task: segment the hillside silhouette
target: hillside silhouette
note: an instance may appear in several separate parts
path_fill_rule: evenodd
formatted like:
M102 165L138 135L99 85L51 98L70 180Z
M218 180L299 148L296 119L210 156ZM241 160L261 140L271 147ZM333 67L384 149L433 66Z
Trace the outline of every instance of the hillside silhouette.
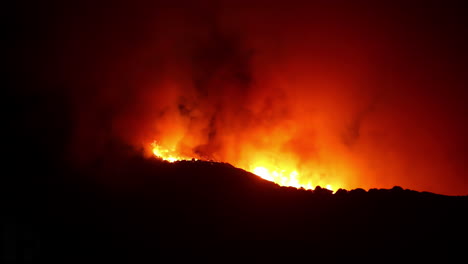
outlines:
M23 196L23 214L17 215L16 222L15 254L35 260L48 261L66 258L72 261L82 261L87 259L116 260L132 263L157 259L162 256L177 258L189 256L193 254L211 256L218 254L226 256L260 255L274 259L277 255L302 252L299 256L307 259L310 255L331 256L345 256L350 255L395 256L433 252L450 247L450 256L463 255L468 233L467 196L452 197L425 192L418 192L396 187L391 189L351 190L339 190L334 194L329 190L318 187L314 191L279 186L250 173L227 164L204 161L184 161L169 163L153 158L147 158L129 149L123 148L109 151L109 155L84 168L75 169L65 166L56 166L46 180L42 179Z

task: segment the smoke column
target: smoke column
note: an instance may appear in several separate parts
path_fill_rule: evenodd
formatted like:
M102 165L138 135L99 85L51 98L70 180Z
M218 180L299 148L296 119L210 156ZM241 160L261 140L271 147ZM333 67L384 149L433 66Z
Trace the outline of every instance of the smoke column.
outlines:
M150 157L150 144L155 140L188 156L226 162L245 168L264 162L287 168L294 168L317 184L330 184L344 188L390 188L395 185L410 189L455 195L468 194L467 171L468 152L467 131L467 59L463 10L456 6L430 4L416 4L351 3L332 4L286 1L184 1L173 4L153 2L103 3L81 2L58 4L50 10L44 27L39 30L43 34L34 63L42 79L51 84L49 89L62 92L71 112L72 127L68 148L73 161L82 164L105 154L109 141L120 141L141 149Z

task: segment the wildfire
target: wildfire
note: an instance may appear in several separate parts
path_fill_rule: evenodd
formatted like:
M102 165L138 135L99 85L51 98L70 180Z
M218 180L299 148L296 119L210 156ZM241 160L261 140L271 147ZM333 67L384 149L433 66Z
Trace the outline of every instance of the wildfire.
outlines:
M187 157L180 155L176 152L175 148L168 149L161 146L160 146L156 141L151 144L152 148L152 153L157 157L161 159L172 163L176 161L185 160L192 160L192 158Z
M299 188L310 189L314 189L312 182L309 181L307 182L300 181L300 173L296 170L286 170L273 167L269 168L262 166L252 166L248 168L242 168L249 171L266 180L271 181L278 184L278 185ZM152 149L152 153L157 157L161 159L172 163L177 161L188 160L197 160L197 159L190 157L185 156L178 154L175 148L165 148L160 145L156 142L151 143ZM328 184L324 187L329 190L334 191L334 190L330 184Z
M299 178L299 173L295 170L291 171L276 169L269 169L259 166L254 168L251 172L257 175L266 180L274 182L282 186L287 186L299 188L310 189L314 189L312 182L301 182ZM333 191L332 185L326 184L326 189Z

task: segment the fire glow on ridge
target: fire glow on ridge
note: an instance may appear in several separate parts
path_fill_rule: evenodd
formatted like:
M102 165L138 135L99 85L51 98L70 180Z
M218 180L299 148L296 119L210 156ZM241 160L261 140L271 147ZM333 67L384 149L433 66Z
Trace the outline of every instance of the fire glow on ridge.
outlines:
M298 188L310 189L314 189L312 182L301 182L299 179L300 173L296 170L290 170L280 169L273 166L267 166L249 166L249 168L242 168L255 174L260 177L264 179L275 183L281 186L286 186ZM153 155L165 161L172 163L177 161L188 160L198 160L194 158L181 155L174 149L168 149L163 147L156 142L151 143ZM328 184L324 187L329 190L334 191L334 190L330 184Z

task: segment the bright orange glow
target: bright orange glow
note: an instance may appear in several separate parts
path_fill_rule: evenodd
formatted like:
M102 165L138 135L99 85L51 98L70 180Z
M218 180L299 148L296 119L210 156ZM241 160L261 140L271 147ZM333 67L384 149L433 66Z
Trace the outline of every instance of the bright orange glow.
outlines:
M309 177L301 177L300 173L295 169L282 169L275 166L271 164L262 166L240 166L235 164L235 166L239 166L241 168L251 172L266 180L271 181L281 186L286 186L298 188L310 189L314 189L314 186L312 182ZM152 148L152 153L157 157L161 159L172 163L176 161L197 159L178 154L174 148L169 149L165 148L159 145L156 141L151 144ZM335 191L330 184L323 185L327 190Z
M298 188L302 187L306 189L313 189L312 184L310 183L304 185L299 182L298 178L299 172L295 171L288 172L284 170L270 170L264 167L255 167L251 172L259 176L264 179L274 182L282 186L289 186Z
M174 149L170 149L164 148L161 146L156 143L158 142L154 142L151 144L152 148L152 152L156 157L161 158L161 159L172 163L176 161L185 160L190 160L193 158L186 157L178 154Z

